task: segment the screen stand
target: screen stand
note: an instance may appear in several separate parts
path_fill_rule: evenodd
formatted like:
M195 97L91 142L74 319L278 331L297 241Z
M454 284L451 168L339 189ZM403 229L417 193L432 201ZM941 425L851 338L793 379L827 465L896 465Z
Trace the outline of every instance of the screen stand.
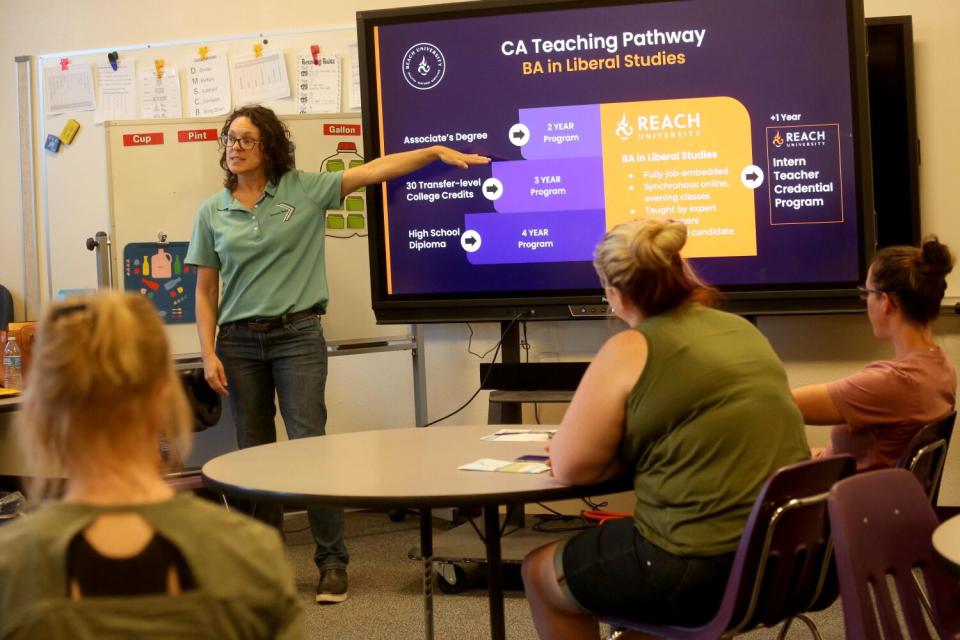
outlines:
M555 384L545 384L552 390L528 390L535 389L537 381L523 379L516 381L524 391L508 390L491 390L488 407L488 424L522 424L522 405L526 402L569 402L573 391L558 391ZM520 326L518 322L501 321L502 340L501 345L501 363L506 364L521 364ZM523 527L525 523L525 516L523 504L508 505L506 514L505 525ZM543 371L536 374L542 383Z
M488 408L488 424L522 424L522 402L516 401L499 401L496 397L497 392L492 390ZM520 334L518 322L501 321L501 363L520 363Z
M504 534L501 541L501 557L506 563L502 566L516 568L527 554L538 547L571 533L542 533L525 528L524 504L506 505L506 514L497 514L498 523L483 521L482 525L456 527L436 537L433 557L440 590L449 593L458 592L474 584L480 576L471 569L487 560L485 548L478 536L481 531L490 531L489 527L499 526ZM488 424L522 424L522 403L548 403L569 402L580 375L571 376L569 370L559 373L546 364L528 365L531 369L507 378L506 389L490 390ZM501 365L520 365L521 359L520 328L517 323L502 322ZM536 390L538 383L549 390ZM484 515L494 510L485 508Z
M520 352L520 339L519 322L501 321L501 363L521 363ZM502 402L490 401L488 408L488 424L522 424L522 402ZM523 505L508 505L506 514L507 524L514 526L523 527L525 523L525 517ZM497 391L491 391L492 397Z

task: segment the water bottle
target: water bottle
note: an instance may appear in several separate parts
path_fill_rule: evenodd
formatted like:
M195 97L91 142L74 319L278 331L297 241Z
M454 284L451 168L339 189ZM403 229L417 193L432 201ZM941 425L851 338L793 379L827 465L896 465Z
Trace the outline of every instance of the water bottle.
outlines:
M11 336L8 340L3 352L3 387L11 389L22 389L22 356L21 351L15 337Z

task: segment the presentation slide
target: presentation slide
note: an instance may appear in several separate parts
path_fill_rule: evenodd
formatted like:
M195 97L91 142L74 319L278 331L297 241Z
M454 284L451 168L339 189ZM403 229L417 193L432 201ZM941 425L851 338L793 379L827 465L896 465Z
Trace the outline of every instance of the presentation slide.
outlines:
M861 263L846 2L839 0L687 0L387 24L373 28L381 151L386 154L437 144L490 156L490 165L462 170L436 164L383 187L383 227L386 294L403 295L597 289L598 282L591 264L594 248L609 227L638 217L682 220L690 229L685 253L707 282L735 290L775 286L802 287L857 280Z

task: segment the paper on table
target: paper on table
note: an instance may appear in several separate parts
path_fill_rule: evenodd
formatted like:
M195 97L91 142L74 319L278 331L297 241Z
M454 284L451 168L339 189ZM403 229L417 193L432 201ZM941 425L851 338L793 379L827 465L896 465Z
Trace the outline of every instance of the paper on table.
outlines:
M549 470L551 466L537 462L514 462L506 466L496 469L497 472L523 473L528 474L537 474L545 472Z
M138 70L139 84L139 90L140 117L144 119L171 118L180 118L182 114L180 86L177 67L170 66L163 69L162 78L158 78L154 69L142 69Z
M482 458L473 462L459 466L458 470L486 471L516 473L536 474L545 472L551 468L548 465L537 462L526 462L508 461L486 458Z
M502 429L494 433L484 436L480 439L487 441L529 442L544 442L550 440L556 431L555 429L545 430L521 429Z
M277 50L265 50L259 58L253 55L237 57L233 63L234 88L238 104L260 103L266 100L288 98L291 94L283 51Z
M340 112L341 65L339 56L319 56L318 64L314 64L313 57L308 55L298 55L296 64L297 74L297 95L298 113L302 114L319 113L336 113Z
M231 93L229 72L226 54L217 55L208 55L205 59L197 58L193 59L189 68L188 95L188 112L190 116L197 117L215 116L227 114L231 109Z
M65 112L85 111L94 110L95 104L93 73L93 64L73 64L68 70L64 71L54 66L45 67L43 71L44 77L44 96L46 115L54 115Z
M511 464L509 461L498 460L496 459L481 458L473 462L459 466L458 470L491 471L495 471L499 468Z
M95 123L100 124L107 120L123 120L136 119L138 116L136 98L136 84L134 72L134 64L127 60L117 60L117 71L114 71L110 63L97 64L97 78L98 102L94 118Z

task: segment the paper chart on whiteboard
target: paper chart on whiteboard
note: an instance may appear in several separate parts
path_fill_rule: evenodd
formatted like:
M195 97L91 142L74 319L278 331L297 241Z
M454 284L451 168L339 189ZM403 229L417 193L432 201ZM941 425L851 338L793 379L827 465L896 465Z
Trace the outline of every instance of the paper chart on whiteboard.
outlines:
M282 99L290 96L290 87L287 74L284 54L280 51L270 51L258 56L251 55L237 58L233 63L234 79L234 85L238 104L258 103L267 100Z
M153 69L140 69L138 73L139 79L139 93L140 117L144 119L173 118L178 118L182 116L181 103L182 105L178 70L173 66L164 68L161 78Z
M341 64L339 56L319 56L316 63L310 55L299 55L296 62L297 76L296 84L297 88L297 112L301 114L322 113L336 113L340 111Z
M229 70L226 55L220 54L193 59L189 68L189 86L187 99L188 105L188 116L203 117L223 115L229 113L231 109L231 94Z
M98 105L95 114L95 123L100 124L107 120L132 119L137 118L135 63L127 60L116 61L117 69L113 69L110 63L97 64Z
M93 111L95 107L93 72L93 64L75 64L72 68L64 69L58 69L54 67L47 67L43 68L44 78L44 95L47 116L61 113L75 111Z

